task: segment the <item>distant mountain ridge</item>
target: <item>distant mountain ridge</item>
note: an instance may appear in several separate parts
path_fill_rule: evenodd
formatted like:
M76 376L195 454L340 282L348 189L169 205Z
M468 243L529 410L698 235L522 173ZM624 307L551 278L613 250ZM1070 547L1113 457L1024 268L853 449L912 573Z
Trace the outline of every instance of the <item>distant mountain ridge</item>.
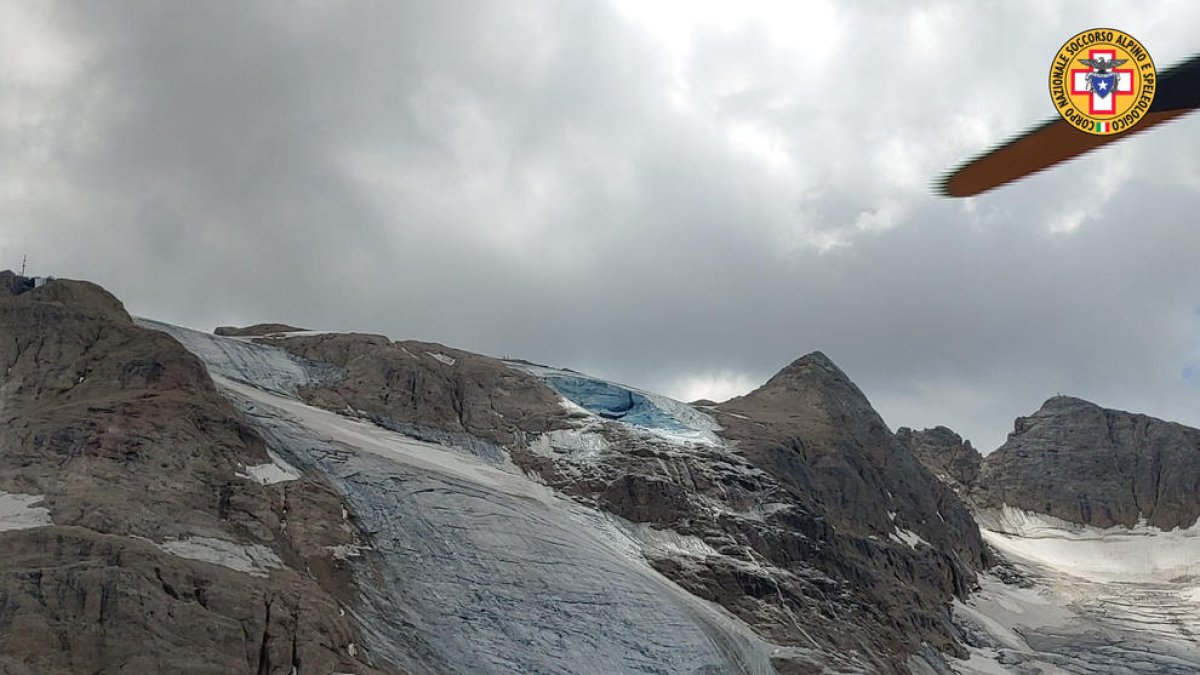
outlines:
M946 427L916 431L901 428L897 435L922 462L977 508L997 509L1008 506L1056 517L1065 521L1104 528L1115 526L1133 527L1141 522L1166 530L1191 527L1200 517L1200 430L1145 415L1104 408L1076 397L1056 396L1049 399L1034 414L1016 419L1013 431L1001 448L984 457Z

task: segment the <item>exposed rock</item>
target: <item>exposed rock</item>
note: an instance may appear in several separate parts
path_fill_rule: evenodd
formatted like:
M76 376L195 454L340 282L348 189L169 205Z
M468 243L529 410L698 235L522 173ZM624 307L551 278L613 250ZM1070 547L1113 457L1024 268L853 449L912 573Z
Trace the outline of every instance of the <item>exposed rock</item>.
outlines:
M0 532L0 666L7 672L97 673L104 672L252 673L286 675L291 672L384 672L347 653L355 629L339 612L344 583L328 547L351 540L342 523L340 499L326 484L308 478L267 485L237 476L247 467L271 462L264 444L215 389L202 364L167 335L135 326L119 301L95 284L59 279L30 290L11 272L0 274L0 492L41 496L53 524ZM278 563L252 576L217 554L204 561L170 554L171 541L217 541L226 552L257 551Z
M903 426L896 433L897 439L911 451L931 473L955 490L961 497L965 496L978 477L983 459L982 455L956 433L944 426L939 426L919 432Z
M1035 414L1017 419L1006 443L985 458L972 492L972 499L983 508L1007 505L1097 527L1134 526L1143 516L1149 524L1165 529L1192 526L1200 516L1200 430L1138 414L1108 409L1080 399L1060 395L1047 400Z
M261 323L244 327L226 326L217 327L213 331L215 335L234 337L254 337L282 333L303 332L309 330L280 323Z
M724 437L737 441L739 450L756 465L774 475L798 498L812 497L827 511L839 527L864 535L890 531L894 525L910 530L944 550L957 552L969 570L987 565L979 533L964 505L925 469L907 447L896 439L859 389L823 354L817 351L792 363L755 391L716 406Z
M314 405L340 412L348 410L388 420L466 434L501 444L522 444L527 436L565 427L568 414L553 391L533 377L509 367L499 360L435 344L413 341L392 342L384 336L363 334L327 334L267 340L301 358L333 364L345 370L344 378L319 386L301 387L301 398Z
M849 586L847 592L859 595L863 604L878 607L888 626L873 631L875 635L902 643L915 637L945 649L953 642L940 620L945 603L955 594L964 595L973 583L974 571L990 565L990 556L967 509L951 490L934 478L892 434L858 388L824 355L818 352L796 360L755 391L715 406L723 436L736 442L741 454L780 483L790 500L826 517L839 536L829 543L837 548L825 552L822 570L834 577L869 579ZM913 533L933 546L916 551L901 549L874 550L880 538L890 538L899 531ZM869 625L870 611L858 615ZM897 634L888 635L892 626L901 627Z

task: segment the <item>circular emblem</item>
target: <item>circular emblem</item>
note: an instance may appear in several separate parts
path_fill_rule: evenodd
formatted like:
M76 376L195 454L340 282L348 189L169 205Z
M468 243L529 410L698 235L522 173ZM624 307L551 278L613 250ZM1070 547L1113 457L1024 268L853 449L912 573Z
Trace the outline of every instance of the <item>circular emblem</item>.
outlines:
M1127 33L1109 28L1095 28L1078 33L1065 42L1054 58L1050 71L1049 83L1051 99L1058 113L1070 124L1083 132L1099 135L1120 134L1135 126L1149 111L1156 89L1156 70L1149 53L1141 43Z

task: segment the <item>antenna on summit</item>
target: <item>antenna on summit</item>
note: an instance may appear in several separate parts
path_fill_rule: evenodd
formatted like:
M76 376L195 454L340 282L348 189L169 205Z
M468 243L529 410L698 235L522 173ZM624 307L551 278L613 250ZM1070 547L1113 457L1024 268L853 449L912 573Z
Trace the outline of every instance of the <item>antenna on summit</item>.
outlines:
M24 277L25 275L27 258L27 254L23 254L21 270L20 276Z

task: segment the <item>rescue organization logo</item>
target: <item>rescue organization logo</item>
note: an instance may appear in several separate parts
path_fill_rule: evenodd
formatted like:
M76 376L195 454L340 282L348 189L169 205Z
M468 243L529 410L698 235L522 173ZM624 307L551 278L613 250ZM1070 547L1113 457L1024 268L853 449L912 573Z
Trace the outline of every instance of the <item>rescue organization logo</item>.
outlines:
M1080 32L1066 41L1054 58L1050 71L1049 83L1051 98L1058 113L1069 123L1081 131L1098 135L1120 134L1133 127L1148 113L1155 94L1156 71L1152 58L1140 42L1123 31L1105 28L1096 28Z

